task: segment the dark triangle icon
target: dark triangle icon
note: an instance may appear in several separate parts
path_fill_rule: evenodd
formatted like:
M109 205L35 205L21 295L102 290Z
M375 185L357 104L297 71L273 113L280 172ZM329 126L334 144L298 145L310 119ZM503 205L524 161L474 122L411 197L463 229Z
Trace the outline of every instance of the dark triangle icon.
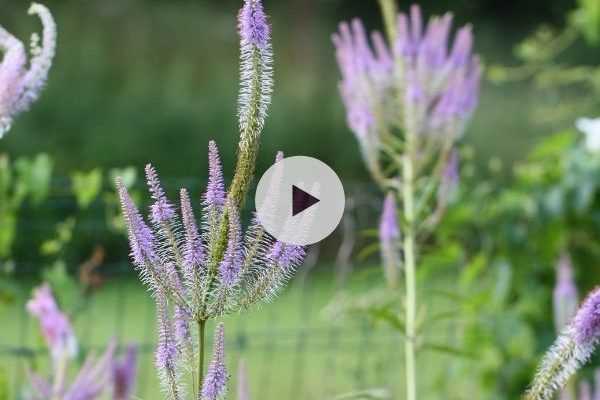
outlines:
M292 185L292 217L300 213L309 208L321 200L313 196L294 185Z

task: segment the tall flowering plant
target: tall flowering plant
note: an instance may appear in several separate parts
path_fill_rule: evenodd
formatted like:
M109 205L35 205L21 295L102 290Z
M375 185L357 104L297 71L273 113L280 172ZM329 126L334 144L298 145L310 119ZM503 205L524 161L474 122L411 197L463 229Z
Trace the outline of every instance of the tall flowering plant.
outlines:
M51 356L52 372L49 379L34 371L29 372L31 389L30 398L34 400L92 400L99 399L112 388L112 399L117 400L127 400L131 398L136 372L136 352L134 348L129 349L123 361L119 361L115 355L115 343L111 342L101 356L89 355L72 382L68 382L68 375L70 361L78 354L78 347L77 340L68 317L59 307L49 285L45 284L34 290L34 294L26 306L28 312L38 319L41 333L48 348Z
M448 13L440 17L432 17L426 25L419 7L413 4L408 15L403 13L397 14L394 0L380 0L386 27L387 43L383 34L376 32L368 35L360 19L342 23L333 37L341 78L339 89L347 114L347 124L356 136L368 169L379 186L387 193L380 225L380 240L387 281L391 287L396 287L401 269L404 273L405 299L404 321L405 327L406 400L417 399L416 355L419 339L416 324L417 299L416 268L418 261L418 240L439 221L452 192L458 181L458 159L455 149L477 105L481 70L479 59L472 53L473 37L471 26L460 27L454 39L450 38L452 15Z
M252 179L262 131L271 99L273 83L271 31L261 0L245 0L238 19L241 48L241 84L238 110L240 135L237 164L231 185L227 191L216 142L210 141L208 148L209 179L202 200L202 216L200 224L196 222L192 201L186 188L180 191L179 212L166 195L155 169L150 164L146 168L147 183L152 200L148 224L134 204L121 180L116 183L128 229L132 261L142 280L149 288L156 302L158 339L155 361L162 387L168 399L177 400L187 398L215 400L224 396L229 375L225 365L224 348L224 327L220 323L216 329L213 359L205 372L205 332L208 321L249 307L256 302L271 298L286 281L304 258L304 248L285 244L270 236L254 217L246 232L241 226L240 210Z

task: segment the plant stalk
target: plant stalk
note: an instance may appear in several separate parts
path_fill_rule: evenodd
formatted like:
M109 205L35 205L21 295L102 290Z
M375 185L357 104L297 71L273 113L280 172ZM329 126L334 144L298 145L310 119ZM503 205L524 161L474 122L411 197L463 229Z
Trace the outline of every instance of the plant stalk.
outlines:
M415 226L414 187L414 173L411 140L410 135L408 135L408 150L403 159L403 178L402 193L404 210L405 228L403 244L404 254L405 282L406 299L405 312L405 358L406 380L406 400L416 400L416 311L417 307L416 282Z
M394 44L396 37L396 21L397 11L396 0L379 0L379 3L383 17L387 35L390 45Z
M202 398L201 397L204 375L204 369L205 347L205 337L206 319L199 319L198 322L198 384L198 398Z
M64 350L63 352L59 357L57 364L56 372L52 389L52 400L60 400L64 394L65 382L67 370L68 362L68 356Z

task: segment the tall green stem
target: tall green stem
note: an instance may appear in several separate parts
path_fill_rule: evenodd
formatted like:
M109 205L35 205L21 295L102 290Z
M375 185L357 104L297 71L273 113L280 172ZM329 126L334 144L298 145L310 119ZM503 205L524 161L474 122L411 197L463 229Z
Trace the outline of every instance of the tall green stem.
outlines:
M57 362L57 366L52 391L52 400L59 400L62 398L64 390L68 363L68 355L64 351L59 357Z
M405 225L403 247L404 251L405 287L406 294L405 331L406 400L416 400L416 307L417 302L416 289L416 275L415 232L414 181L414 168L412 150L412 140L409 133L407 140L408 150L403 159L403 177L402 194L403 200Z
M379 3L384 20L384 22L389 43L391 44L395 42L396 34L396 21L397 11L396 0L379 0Z
M404 256L405 282L406 301L405 308L405 368L406 390L406 400L417 400L416 353L416 316L417 304L416 271L416 243L415 182L415 133L409 127L406 131L406 150L402 160L402 196L405 222L403 246ZM397 33L396 28L397 9L396 0L379 0L388 39L391 46L395 41Z
M198 393L201 393L203 384L204 374L204 369L205 347L205 337L206 319L199 319L198 322L198 383ZM200 398L200 394L198 397Z

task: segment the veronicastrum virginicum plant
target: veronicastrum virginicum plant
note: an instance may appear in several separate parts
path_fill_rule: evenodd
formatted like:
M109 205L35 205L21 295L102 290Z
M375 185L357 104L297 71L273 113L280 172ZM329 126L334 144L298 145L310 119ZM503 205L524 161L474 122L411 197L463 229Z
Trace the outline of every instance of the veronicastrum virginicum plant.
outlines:
M27 110L33 102L37 100L44 86L55 54L56 42L56 25L50 11L44 6L33 2L28 13L40 17L43 28L43 36L40 44L40 36L36 33L32 33L30 46L31 58L28 65L27 54L24 44L0 26L0 48L4 54L0 68L0 139L10 129L13 120L18 114Z
M371 44L361 21L357 19L340 25L339 32L333 36L338 63L341 71L340 93L347 112L347 123L357 138L366 164L375 181L387 193L380 228L380 241L387 280L390 287L395 288L402 269L404 273L405 293L405 328L406 400L417 399L416 355L419 339L416 323L417 300L416 271L418 256L418 240L434 227L441 217L451 194L458 181L458 160L455 147L477 105L481 70L479 59L472 54L473 35L470 26L459 28L453 43L449 43L452 14L431 18L425 27L419 6L412 6L409 15L397 13L395 0L381 0L388 42L378 31L371 34ZM398 204L403 212L398 215Z
M217 145L211 141L208 149L209 177L202 203L202 221L199 228L192 209L192 203L186 189L180 191L180 219L174 206L168 199L151 164L146 167L146 177L153 202L150 213L151 227L147 225L120 179L116 182L128 230L133 263L156 301L159 340L156 352L156 365L164 391L168 399L177 400L187 398L214 400L222 397L226 391L228 374L224 361L224 329L222 323L216 327L213 357L205 374L205 332L207 321L248 308L254 303L271 298L286 281L305 257L304 247L288 245L276 240L266 232L255 217L248 229L244 232L240 222L240 210L254 172L260 137L270 103L273 84L270 28L260 0L246 0L239 14L239 30L241 41L241 87L239 97L239 121L240 137L237 163L233 179L228 191L226 191Z

